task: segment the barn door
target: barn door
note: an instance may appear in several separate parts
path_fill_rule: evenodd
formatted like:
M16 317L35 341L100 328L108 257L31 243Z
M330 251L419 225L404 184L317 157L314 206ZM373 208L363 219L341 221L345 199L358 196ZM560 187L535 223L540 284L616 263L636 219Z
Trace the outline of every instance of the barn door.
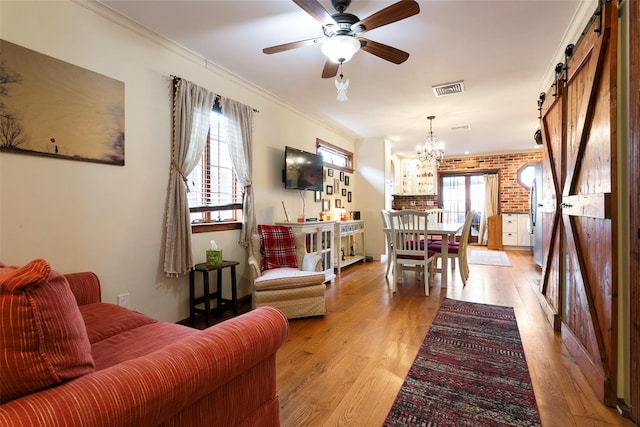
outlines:
M543 196L538 207L542 217L543 230L542 243L542 274L539 291L539 297L541 305L554 329L559 331L561 323L561 307L562 289L561 285L562 261L562 248L563 244L562 233L561 212L559 206L561 199L561 187L564 180L565 140L564 127L564 86L561 82L563 68L559 68L556 74L556 82L545 98L540 99L541 110L541 130L543 145L543 179L542 188Z
M576 47L566 65L566 171L562 192L561 211L566 240L562 334L563 341L598 395L607 405L615 406L617 394L616 384L617 370L617 236L613 231L617 229L616 200L616 125L617 2L606 2L583 38Z
M566 63L556 68L556 84L541 105L541 128L544 146L543 245L544 254L540 296L542 305L554 328L561 331L563 341L593 388L607 405L616 406L617 346L617 239L613 232L616 228L616 120L617 2L604 2L576 46L568 46Z

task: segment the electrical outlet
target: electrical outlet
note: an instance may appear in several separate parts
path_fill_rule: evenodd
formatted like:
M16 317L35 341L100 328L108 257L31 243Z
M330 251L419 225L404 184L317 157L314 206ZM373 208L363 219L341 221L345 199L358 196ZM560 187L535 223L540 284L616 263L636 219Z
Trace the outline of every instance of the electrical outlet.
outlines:
M125 294L121 294L117 295L117 305L124 308L129 308L129 293L123 293Z

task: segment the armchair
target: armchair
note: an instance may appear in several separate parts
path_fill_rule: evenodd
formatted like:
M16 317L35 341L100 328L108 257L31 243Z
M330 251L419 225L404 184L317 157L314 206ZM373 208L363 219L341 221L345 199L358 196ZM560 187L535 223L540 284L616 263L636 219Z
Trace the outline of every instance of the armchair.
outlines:
M253 234L250 241L249 268L253 285L252 304L253 308L268 306L277 308L283 312L288 319L326 314L325 285L325 275L322 271L320 255L306 252L306 233L293 233L290 227L263 225L259 227L259 234ZM268 260L270 251L277 252L276 262Z

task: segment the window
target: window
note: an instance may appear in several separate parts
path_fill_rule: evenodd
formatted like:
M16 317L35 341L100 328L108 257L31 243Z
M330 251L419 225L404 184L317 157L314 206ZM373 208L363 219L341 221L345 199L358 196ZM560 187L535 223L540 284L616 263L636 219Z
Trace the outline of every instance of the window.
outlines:
M227 121L219 110L214 109L211 114L209 132L206 144L201 160L188 177L189 191L187 195L193 232L201 232L225 229L241 228L241 222L243 193L234 173L227 145L225 128Z
M316 139L317 153L323 156L323 162L325 166L331 166L349 172L353 172L353 153L340 148L321 140Z
M528 164L519 169L517 173L517 179L519 184L527 189L531 188L534 179L535 169L533 164Z

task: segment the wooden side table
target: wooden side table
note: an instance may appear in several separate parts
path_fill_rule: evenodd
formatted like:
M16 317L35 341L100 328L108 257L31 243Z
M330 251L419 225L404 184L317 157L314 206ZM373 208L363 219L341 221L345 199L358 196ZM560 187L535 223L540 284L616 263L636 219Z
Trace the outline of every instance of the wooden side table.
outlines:
M203 263L195 265L194 269L190 271L190 315L189 320L191 325L194 325L195 313L203 313L205 317L206 327L210 326L210 315L212 310L211 303L212 298L216 298L216 306L213 310L219 313L223 312L231 308L234 316L238 314L237 298L236 266L240 262L223 260L220 265L210 265ZM226 268L230 268L231 282L231 290L232 296L231 300L222 298L222 271ZM203 296L195 298L195 273L200 271L203 275ZM209 281L209 272L217 271L217 287L215 292L210 292ZM201 304L204 304L204 309L196 307Z

